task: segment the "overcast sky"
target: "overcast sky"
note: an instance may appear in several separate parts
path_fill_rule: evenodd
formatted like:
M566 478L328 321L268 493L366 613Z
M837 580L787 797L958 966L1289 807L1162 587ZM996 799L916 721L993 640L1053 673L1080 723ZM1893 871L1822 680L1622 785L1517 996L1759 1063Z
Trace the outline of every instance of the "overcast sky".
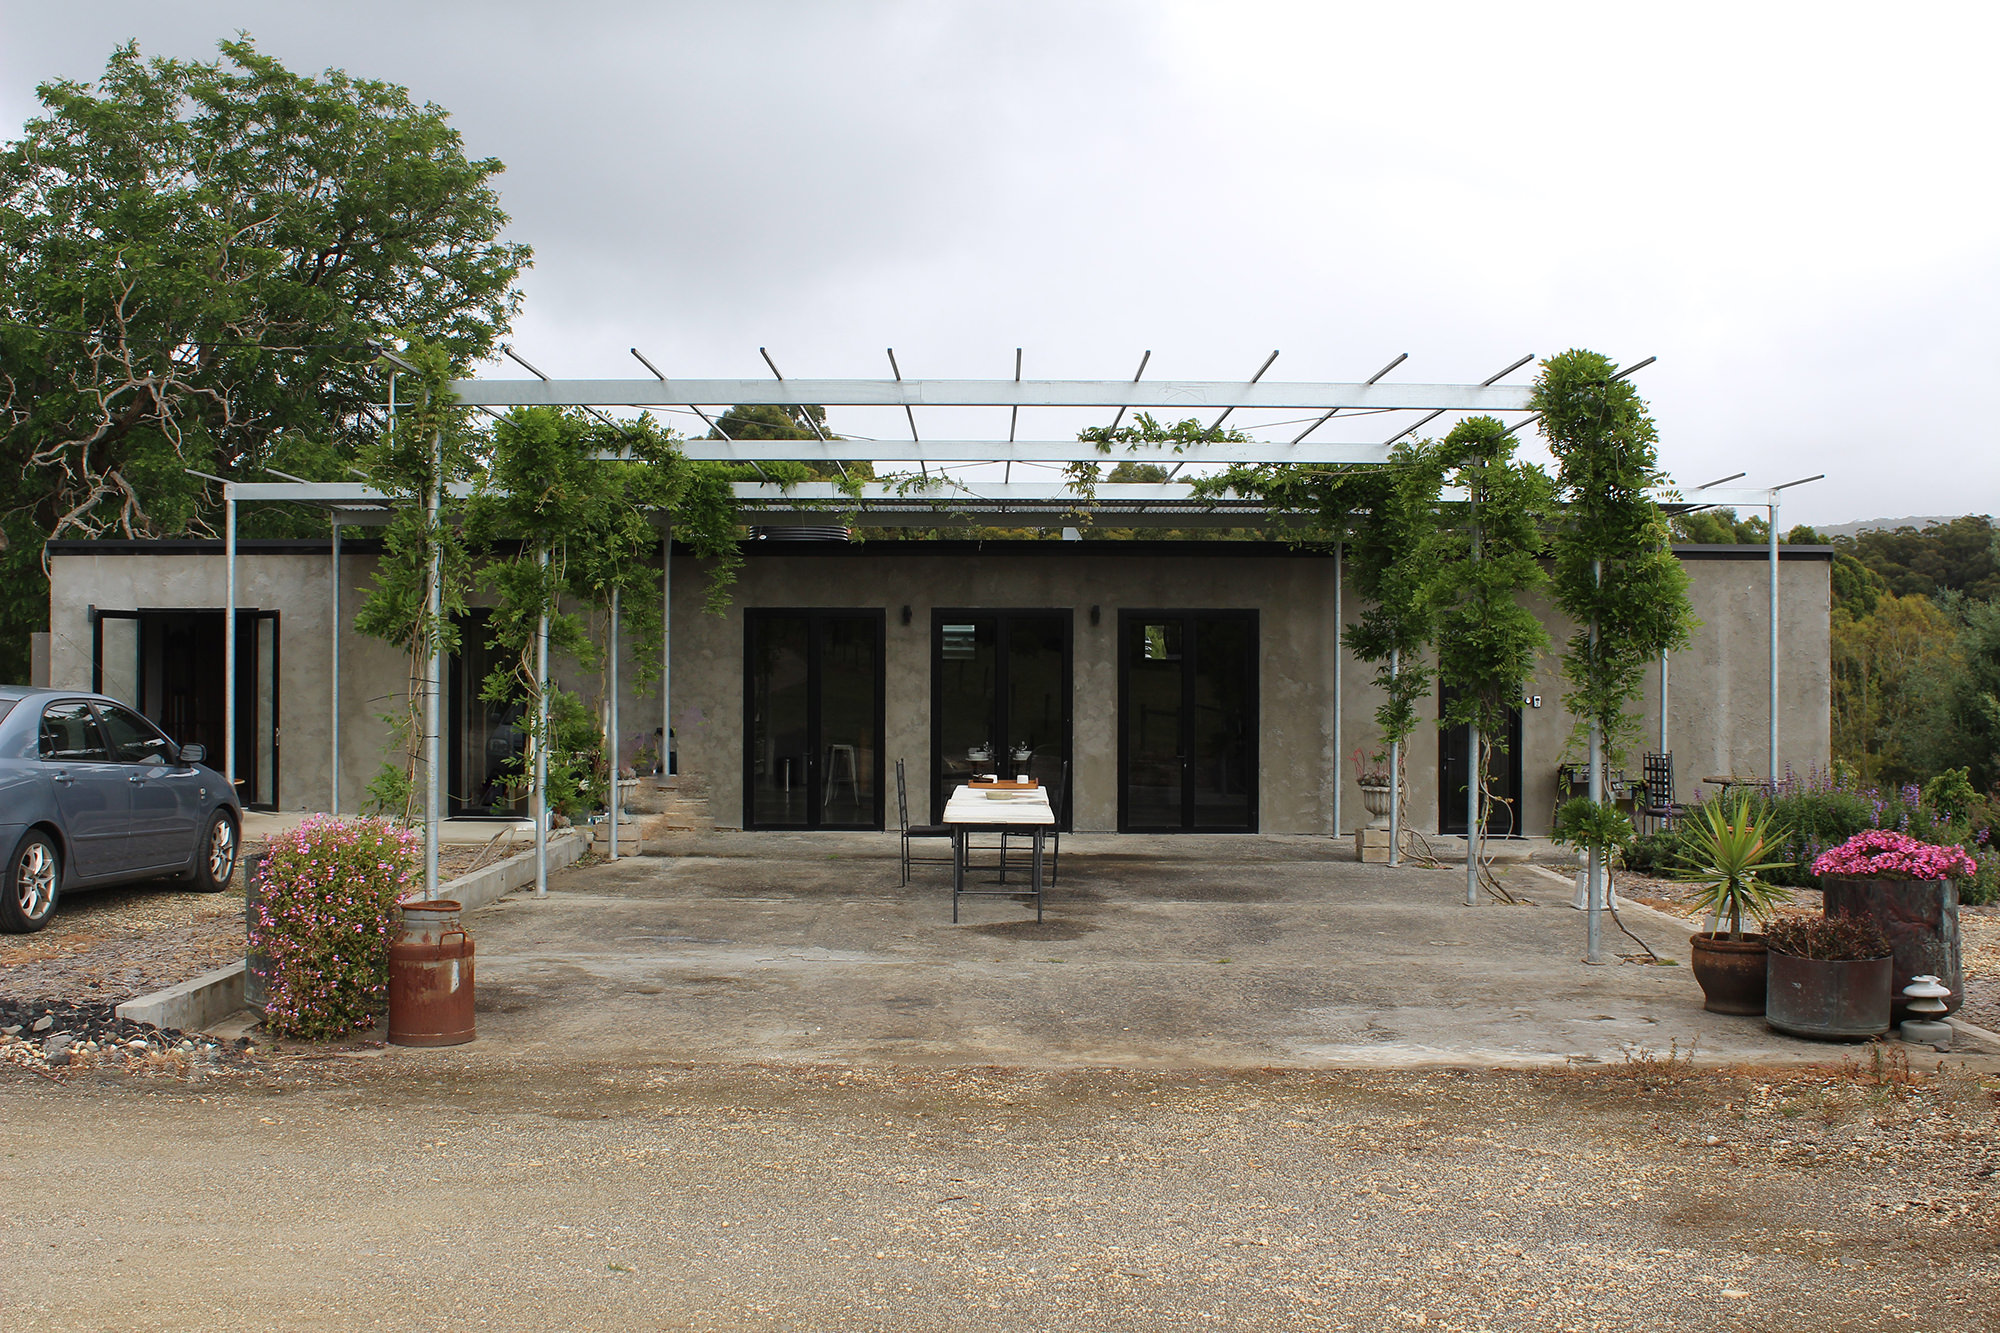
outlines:
M627 378L634 344L672 376L763 376L762 345L789 376L881 376L892 345L909 377L1008 377L1019 345L1030 377L1124 378L1150 348L1149 378L1247 378L1276 347L1270 379L1362 379L1407 350L1399 379L1479 381L1522 356L1590 346L1625 363L1657 355L1639 380L1660 425L1665 466L1685 485L1742 470L1758 485L1826 471L1827 480L1789 492L1784 522L2000 510L2000 456L1986 386L2000 357L1994 5L1554 5L1102 2L655 3L55 3L0 0L0 130L14 138L43 79L95 77L114 44L136 37L148 53L203 57L238 28L292 67L388 78L451 110L471 155L501 157L514 234L537 252L514 344L545 372ZM918 422L937 436L989 436L1006 424L933 411ZM834 420L854 434L900 435L900 419L854 413ZM1314 438L1382 439L1359 423Z

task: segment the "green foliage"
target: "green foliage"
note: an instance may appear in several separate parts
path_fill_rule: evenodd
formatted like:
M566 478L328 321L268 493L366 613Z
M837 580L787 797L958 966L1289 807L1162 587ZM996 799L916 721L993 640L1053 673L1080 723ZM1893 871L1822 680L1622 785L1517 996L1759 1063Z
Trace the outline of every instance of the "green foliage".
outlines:
M1687 819L1683 835L1683 865L1675 870L1675 877L1696 886L1695 907L1714 918L1719 929L1726 919L1730 939L1742 939L1744 916L1767 921L1776 907L1790 898L1788 892L1762 878L1762 873L1788 864L1773 858L1785 834L1775 826L1769 811L1761 811L1750 800L1717 800L1703 805Z
M1580 796L1564 802L1557 812L1552 838L1557 844L1585 851L1596 850L1605 852L1619 848L1632 849L1636 841L1630 817L1611 801L1595 802ZM1625 860L1629 868L1640 870L1628 849Z
M1740 519L1733 509L1720 508L1693 511L1674 515L1669 522L1672 536L1676 542L1699 545L1766 545L1769 539L1769 521L1760 515Z
M0 601L0 655L47 622L41 564L17 552L48 537L211 535L217 497L183 468L252 480L308 451L351 459L374 429L367 415L382 393L373 349L402 329L420 330L457 366L487 356L511 320L528 248L498 240L507 219L491 185L501 163L468 160L442 109L413 101L405 89L332 71L318 77L294 73L244 40L223 42L216 63L143 58L133 44L115 50L96 84L55 81L38 88L43 110L0 155L0 469L0 536L7 573L34 589ZM246 512L243 535L299 530L297 511L278 519Z
M1836 539L1834 544L1857 560L1897 594L1939 597L1952 591L1983 602L2000 597L2000 532L1986 515L1969 515L1919 528L1906 526L1891 530L1875 529Z
M1642 688L1645 670L1663 653L1686 646L1695 623L1687 593L1688 577L1671 551L1668 522L1646 491L1664 480L1656 461L1656 429L1632 383L1615 377L1615 363L1591 351L1569 351L1544 362L1532 399L1559 467L1562 508L1555 548L1553 585L1558 603L1578 627L1564 654L1565 704L1584 726L1595 722L1610 753L1616 754L1635 724L1626 710Z
M1980 799L1971 782L1969 767L1943 771L1922 786L1921 793L1922 804L1949 820L1959 822L1968 820Z
M1435 609L1437 674L1448 695L1440 725L1472 725L1480 731L1483 747L1503 746L1512 711L1549 640L1537 616L1522 603L1523 597L1548 583L1540 557L1553 489L1540 469L1513 460L1514 440L1500 420L1482 415L1460 422L1439 446L1439 458L1447 464L1446 484L1464 488L1469 499L1449 508L1430 548L1436 571L1426 594Z
M1132 424L1116 427L1087 427L1079 432L1078 440L1095 444L1099 454L1109 455L1117 448L1131 449L1143 445L1168 445L1178 455L1192 445L1247 441L1249 437L1236 428L1211 427L1192 417L1167 424L1146 412L1136 413ZM1073 462L1065 465L1069 490L1078 497L1078 506L1069 516L1077 525L1089 525L1094 519L1087 505L1096 498L1096 485L1105 478L1101 463ZM1114 466L1109 481L1167 480L1168 470L1127 460ZM1156 476L1136 475L1134 469L1150 466ZM1200 537L1215 537L1215 530L1201 530ZM1190 533L1155 534L1189 537Z
M2000 793L2000 600L1979 603L1961 600L1956 606L1959 625L1958 648L1964 665L1951 682L1946 717L1950 739L1942 759L1966 766L1972 785L1981 790Z

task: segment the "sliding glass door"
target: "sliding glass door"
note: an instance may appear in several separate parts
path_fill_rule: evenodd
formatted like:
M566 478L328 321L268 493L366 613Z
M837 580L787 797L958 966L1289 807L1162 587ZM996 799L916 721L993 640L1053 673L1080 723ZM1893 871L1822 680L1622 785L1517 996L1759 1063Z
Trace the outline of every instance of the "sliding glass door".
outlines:
M1258 623L1255 611L1165 612L1125 611L1120 614L1119 738L1121 831L1249 832L1257 829Z
M763 829L839 828L882 829L883 797L884 618L882 611L752 610L746 612L745 723L745 827Z

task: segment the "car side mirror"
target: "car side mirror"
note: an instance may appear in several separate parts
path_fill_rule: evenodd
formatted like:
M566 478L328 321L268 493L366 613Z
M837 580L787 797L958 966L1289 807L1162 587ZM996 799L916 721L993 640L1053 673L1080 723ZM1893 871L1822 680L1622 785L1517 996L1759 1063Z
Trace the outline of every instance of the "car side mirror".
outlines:
M184 764L198 764L205 761L206 754L205 747L198 743L189 743L179 747L178 754L179 761Z

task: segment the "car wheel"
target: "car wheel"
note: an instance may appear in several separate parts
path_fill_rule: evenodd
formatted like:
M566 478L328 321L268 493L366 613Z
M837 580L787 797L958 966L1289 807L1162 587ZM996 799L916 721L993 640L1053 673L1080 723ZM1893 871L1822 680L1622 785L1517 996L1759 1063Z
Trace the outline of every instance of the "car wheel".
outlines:
M212 893L221 892L227 888L234 873L237 856L237 828L226 812L219 810L212 814L199 850L191 881L192 886L197 892Z
M54 841L44 832L33 830L26 834L13 850L5 865L4 890L0 890L0 930L9 933L27 933L41 929L53 914L61 879L60 855Z

